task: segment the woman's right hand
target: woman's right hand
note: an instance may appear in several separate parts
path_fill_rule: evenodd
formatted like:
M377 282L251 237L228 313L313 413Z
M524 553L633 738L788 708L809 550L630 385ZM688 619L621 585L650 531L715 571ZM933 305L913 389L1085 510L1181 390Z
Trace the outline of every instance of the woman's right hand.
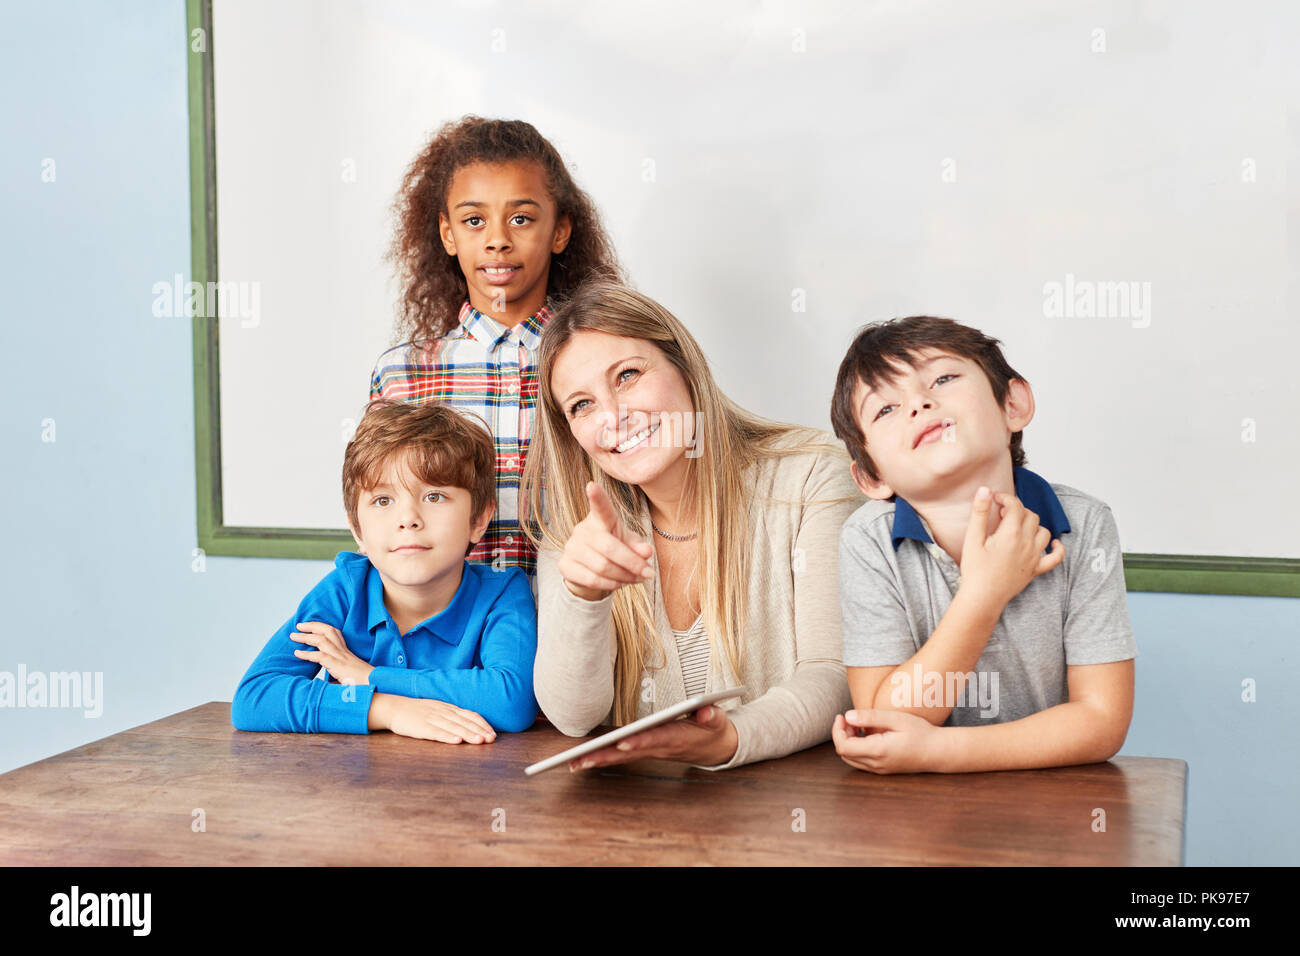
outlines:
M599 600L621 587L653 577L654 573L649 563L653 545L622 526L611 502L603 489L595 481L589 481L585 488L590 507L587 517L576 525L558 562L557 568L568 589L578 597L591 601Z

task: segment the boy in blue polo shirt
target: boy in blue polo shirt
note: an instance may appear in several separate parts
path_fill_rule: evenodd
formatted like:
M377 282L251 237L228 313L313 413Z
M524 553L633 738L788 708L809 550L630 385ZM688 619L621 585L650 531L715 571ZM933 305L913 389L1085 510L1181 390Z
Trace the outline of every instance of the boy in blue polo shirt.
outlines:
M345 506L359 553L339 552L334 569L302 600L296 613L271 638L245 674L234 695L230 716L236 729L255 731L362 733L378 730L450 743L492 742L497 731L521 731L533 724L539 710L533 692L533 667L536 650L536 612L531 586L524 570L468 563L465 558L484 533L495 509L495 450L489 432L447 405L373 400L345 451L343 482Z
M1024 467L1022 432L1034 415L1030 385L1008 365L995 339L945 318L914 317L869 325L858 334L841 365L832 406L832 426L853 457L852 474L869 500L845 522L841 532L840 571L844 658L855 710L837 717L831 735L844 762L875 773L975 771L1042 767L1104 761L1121 748L1132 714L1135 646L1127 610L1121 551L1114 518L1104 502L1066 485L1049 483Z

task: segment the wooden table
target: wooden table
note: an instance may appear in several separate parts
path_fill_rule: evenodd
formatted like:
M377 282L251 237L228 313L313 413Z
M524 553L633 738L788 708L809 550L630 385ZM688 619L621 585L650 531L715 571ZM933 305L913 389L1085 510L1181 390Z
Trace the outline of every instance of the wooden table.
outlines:
M493 745L445 745L391 735L302 735L235 732L229 721L229 703L212 702L0 775L0 865L14 865L479 864L814 864L1179 865L1182 861L1186 768L1183 760L1125 757L1083 767L978 774L879 776L850 769L827 744L781 759L717 773L651 760L576 774L560 769L527 778L522 768L575 742L543 722L521 734L501 734ZM1095 809L1105 810L1105 832L1094 830Z

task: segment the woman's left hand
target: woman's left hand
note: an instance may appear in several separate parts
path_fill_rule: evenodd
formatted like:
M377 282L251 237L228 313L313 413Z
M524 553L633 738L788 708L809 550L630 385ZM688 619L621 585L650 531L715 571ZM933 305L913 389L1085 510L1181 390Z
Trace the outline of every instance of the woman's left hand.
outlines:
M666 759L704 766L713 766L727 762L734 756L739 743L735 728L722 709L710 705L701 708L688 717L626 737L616 744L585 755L569 762L570 771L647 759Z

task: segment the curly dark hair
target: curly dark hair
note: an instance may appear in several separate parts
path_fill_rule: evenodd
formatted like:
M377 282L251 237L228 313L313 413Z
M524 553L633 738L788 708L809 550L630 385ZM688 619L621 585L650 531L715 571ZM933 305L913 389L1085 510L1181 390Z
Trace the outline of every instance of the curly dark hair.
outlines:
M557 217L568 215L573 230L565 250L552 256L547 285L549 296L561 300L588 279L625 279L612 244L603 227L593 200L575 183L557 149L529 123L519 120L495 120L469 115L443 125L408 167L393 207L398 227L387 258L395 262L404 291L398 307L398 340L427 343L456 327L459 311L469 292L457 259L445 251L439 232L439 213L447 213L447 191L457 169L476 162L534 161L541 166L548 191L557 207Z

